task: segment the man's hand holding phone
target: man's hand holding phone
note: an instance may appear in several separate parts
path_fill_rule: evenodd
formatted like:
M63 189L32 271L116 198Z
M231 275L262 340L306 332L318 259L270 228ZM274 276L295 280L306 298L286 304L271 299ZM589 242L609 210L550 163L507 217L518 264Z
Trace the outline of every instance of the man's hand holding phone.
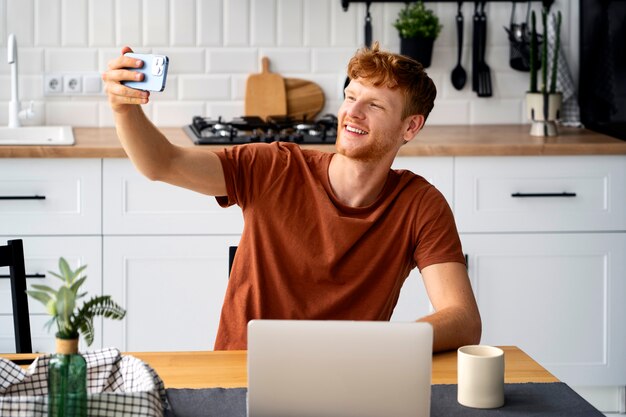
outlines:
M122 55L108 62L108 70L101 75L105 85L105 90L108 96L110 105L115 112L125 113L133 105L147 104L149 100L150 91L160 91L164 89L167 72L168 58L162 55L134 54L131 48L123 47Z

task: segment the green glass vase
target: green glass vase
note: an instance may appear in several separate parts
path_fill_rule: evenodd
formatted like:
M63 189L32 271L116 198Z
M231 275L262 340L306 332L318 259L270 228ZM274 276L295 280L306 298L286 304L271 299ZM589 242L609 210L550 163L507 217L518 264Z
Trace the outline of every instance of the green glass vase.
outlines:
M49 364L48 383L48 413L49 417L87 417L87 367L85 359L78 352L78 339L57 339L56 348L56 353L52 357Z

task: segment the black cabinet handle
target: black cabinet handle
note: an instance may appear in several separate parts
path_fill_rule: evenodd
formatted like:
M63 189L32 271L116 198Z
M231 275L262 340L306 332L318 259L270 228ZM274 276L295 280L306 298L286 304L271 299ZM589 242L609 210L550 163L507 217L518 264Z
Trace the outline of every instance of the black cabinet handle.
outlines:
M46 275L44 274L37 273L33 274L26 274L26 278L40 278L42 279L46 277ZM0 275L0 279L6 279L10 278L10 275Z
M0 196L0 200L43 200L47 198L45 196L35 195L34 195L32 196Z
M537 198L548 197L566 197L570 198L572 197L576 197L576 193L565 192L559 193L522 193L516 192L518 193L513 193L512 192L511 197L516 198L522 198L533 197Z

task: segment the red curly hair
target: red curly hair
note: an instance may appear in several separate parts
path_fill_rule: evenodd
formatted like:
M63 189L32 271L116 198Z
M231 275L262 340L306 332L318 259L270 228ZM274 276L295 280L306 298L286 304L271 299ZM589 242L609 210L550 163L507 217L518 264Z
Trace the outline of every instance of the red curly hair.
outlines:
M423 115L426 120L433 107L437 91L433 81L429 78L422 65L417 61L406 56L380 50L379 43L375 42L371 48L362 48L352 57L348 65L348 78L353 79L358 79L362 82L376 86L384 86L391 89L399 89L404 93L405 103L401 116L402 120L411 115Z

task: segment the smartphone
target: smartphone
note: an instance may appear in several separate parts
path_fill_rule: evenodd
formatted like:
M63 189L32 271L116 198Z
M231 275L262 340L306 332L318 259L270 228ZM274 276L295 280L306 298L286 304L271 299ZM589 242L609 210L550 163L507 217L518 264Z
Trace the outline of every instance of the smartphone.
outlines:
M155 91L159 92L164 90L166 83L166 79L168 70L169 58L164 55L128 53L124 55L130 57L141 60L145 63L142 68L128 68L129 70L140 72L144 74L144 79L141 81L122 81L122 84L135 89Z

